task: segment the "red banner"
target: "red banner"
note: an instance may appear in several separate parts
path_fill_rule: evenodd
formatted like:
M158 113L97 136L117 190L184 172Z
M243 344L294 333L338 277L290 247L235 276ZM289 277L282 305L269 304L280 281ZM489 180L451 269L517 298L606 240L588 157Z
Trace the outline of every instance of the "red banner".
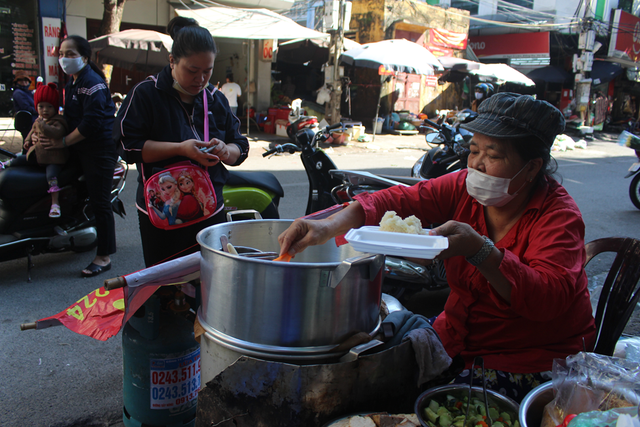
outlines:
M50 327L57 320L66 327L74 332L104 341L118 333L123 325L124 311L125 307L124 294L124 288L107 291L103 288L99 288L82 298L65 310L53 316L39 320L38 323L48 324Z
M549 57L549 53L550 39L549 32L535 32L531 33L516 33L500 35L476 36L469 38L469 44L478 58L496 57L503 58L532 57L540 57L545 58Z
M635 62L640 61L640 18L619 9L616 9L612 26L611 40L609 46L609 56L619 57L621 56L626 57Z
M433 29L433 28L429 30L430 34L430 38L429 41L431 45L439 46L447 48L459 49L463 50L466 49L468 37L467 33L460 33L447 30L443 29Z

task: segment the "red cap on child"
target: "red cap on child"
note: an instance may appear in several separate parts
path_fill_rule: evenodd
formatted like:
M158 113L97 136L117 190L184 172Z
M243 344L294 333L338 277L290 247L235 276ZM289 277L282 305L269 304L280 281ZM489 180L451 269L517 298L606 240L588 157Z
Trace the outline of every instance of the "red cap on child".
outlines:
M57 89L57 85L54 83L49 83L45 85L39 82L36 89L34 96L34 102L36 109L40 102L46 102L51 104L55 108L57 113L59 105L59 93Z

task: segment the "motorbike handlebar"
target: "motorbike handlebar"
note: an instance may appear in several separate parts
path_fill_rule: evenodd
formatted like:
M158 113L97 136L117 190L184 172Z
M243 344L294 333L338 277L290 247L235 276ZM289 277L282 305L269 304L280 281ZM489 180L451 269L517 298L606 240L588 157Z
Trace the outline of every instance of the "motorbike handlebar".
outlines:
M263 157L267 157L277 152L278 153L282 153L286 151L292 154L297 151L301 151L299 147L294 144L290 143L284 143L286 144L282 144L278 145L273 148L266 151L262 154Z
M428 119L424 119L424 123L425 122L430 125L430 126L435 128L439 130L441 129L441 125L438 124Z
M344 125L340 122L337 123L333 125L329 126L326 127L326 131L329 131L335 129L344 127L342 126Z

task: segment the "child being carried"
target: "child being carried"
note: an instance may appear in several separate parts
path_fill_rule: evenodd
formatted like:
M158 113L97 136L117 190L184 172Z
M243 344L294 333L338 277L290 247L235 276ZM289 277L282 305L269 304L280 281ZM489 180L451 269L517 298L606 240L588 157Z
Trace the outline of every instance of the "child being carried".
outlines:
M46 175L52 200L49 217L56 218L61 216L58 193L60 189L58 185L58 176L69 157L68 148L45 150L39 142L33 143L32 135L47 137L51 139L59 139L67 134L67 124L64 118L58 113L59 101L59 93L55 83L43 84L39 82L34 97L34 101L38 116L24 142L24 148L28 151L26 155L21 155L3 164L3 167L23 166L30 164L37 164L41 166L46 166Z

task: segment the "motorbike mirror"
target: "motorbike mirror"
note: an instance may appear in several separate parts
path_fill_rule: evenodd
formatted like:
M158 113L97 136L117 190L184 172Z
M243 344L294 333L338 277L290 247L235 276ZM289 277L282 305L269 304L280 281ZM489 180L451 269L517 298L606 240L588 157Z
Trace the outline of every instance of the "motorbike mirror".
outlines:
M434 133L427 134L425 137L427 143L434 144L440 144L444 143L444 139L443 138L439 132L432 132Z

